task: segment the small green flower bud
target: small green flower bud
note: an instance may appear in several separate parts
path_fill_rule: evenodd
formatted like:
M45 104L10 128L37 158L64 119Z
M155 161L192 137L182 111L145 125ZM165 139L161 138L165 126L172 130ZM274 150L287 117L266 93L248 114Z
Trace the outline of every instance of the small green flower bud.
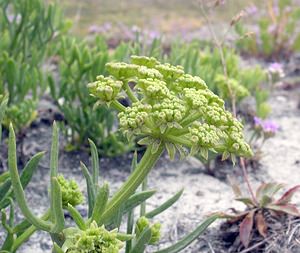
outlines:
M79 189L78 184L73 180L67 180L61 175L60 174L57 178L59 184L61 188L62 196L62 200L63 206L67 206L69 204L73 206L75 206L81 204L83 201L83 195Z
M139 56L131 56L131 62L134 64L149 67L147 68L151 68L156 67L154 66L160 63L153 57Z
M178 78L185 73L182 66L174 66L168 63L164 63L166 64L159 64L154 67L156 69L162 74L164 78L168 80L170 79L172 80Z
M112 78L102 76L98 76L96 81L87 85L91 94L99 99L104 102L110 102L118 98L120 92L123 84L121 81L117 81L112 79Z
M137 221L135 229L136 236L139 237L139 236L146 228L150 227L151 231L151 238L149 242L149 244L153 245L159 242L161 235L160 236L161 225L160 223L156 223L152 225L151 225L149 221L146 217L142 216Z
M62 247L68 253L81 253L85 252L90 253L119 253L121 248L123 247L123 243L117 239L117 235L116 231L107 231L104 226L100 227L97 226L96 222L92 222L89 228L84 231L78 229L70 228L65 230L64 233L66 238L65 243Z

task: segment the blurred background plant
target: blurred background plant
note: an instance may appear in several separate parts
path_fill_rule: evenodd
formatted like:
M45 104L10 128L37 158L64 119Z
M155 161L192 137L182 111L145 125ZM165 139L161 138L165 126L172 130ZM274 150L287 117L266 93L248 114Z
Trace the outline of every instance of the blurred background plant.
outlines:
M80 40L70 36L63 36L56 46L56 50L54 54L56 66L53 75L49 75L48 79L51 95L63 115L66 124L62 124L64 132L67 137L69 142L66 150L71 150L81 148L88 143L88 138L94 141L102 154L109 155L115 155L123 153L130 149L130 144L127 144L116 131L115 116L108 108L92 108L95 101L89 94L86 84L92 81L97 75L106 73L104 67L109 60L118 60L127 59L129 52L129 45L122 44L116 48L113 52L109 52L107 45L103 38L96 36L93 41Z
M62 19L58 17L62 14L55 4L46 5L43 1L39 0L17 1L4 0L0 2L0 31L1 35L0 48L0 94L8 94L9 98L8 103L8 109L6 123L12 119L17 131L30 124L36 115L36 103L47 86L46 85L43 65L49 43L59 35L58 31L63 29Z
M254 6L252 6L252 12L247 14L255 17L255 21L258 23L258 27L254 27L252 33L251 29L239 22L235 24L235 30L240 37L236 42L237 48L245 54L251 56L256 56L274 60L279 60L283 58L287 59L294 51L300 51L300 33L299 29L300 19L300 9L299 4L292 0L266 0L264 4L263 12L258 13L258 9Z

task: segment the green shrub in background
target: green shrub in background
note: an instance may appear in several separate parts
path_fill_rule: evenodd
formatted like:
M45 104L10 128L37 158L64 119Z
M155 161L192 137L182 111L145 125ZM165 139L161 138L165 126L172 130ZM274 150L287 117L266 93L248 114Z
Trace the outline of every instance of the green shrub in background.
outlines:
M298 29L300 22L300 9L299 4L292 0L281 0L277 1L266 1L265 13L261 14L256 22L258 23L258 31L253 33L253 36L247 36L247 34L252 33L250 28L249 29L240 22L235 23L235 30L240 37L236 42L237 48L247 55L265 57L263 58L279 60L283 57L286 58L292 53L300 50L300 34Z
M255 99L256 107L256 112L253 112L260 117L265 118L270 111L267 101L269 94L269 87L264 86L267 80L266 72L259 66L241 67L242 60L238 54L233 50L224 47L224 55L227 74L228 78L224 76L224 68L219 51L217 49L213 49L206 47L206 49L200 49L200 43L196 42L189 45L173 44L170 51L170 54L166 60L176 65L183 65L186 72L193 75L201 75L203 79L207 83L209 88L225 100L228 107L231 105L231 97L228 88L229 86L231 88L237 104L237 109L240 109L240 104L244 98L250 96Z
M45 78L42 69L49 42L51 42L63 25L59 16L59 10L55 5L51 4L47 5L41 0L29 0L25 1L13 0L4 0L0 2L0 32L1 36L0 45L0 94L8 94L9 98L8 102L9 106L13 105L12 112L8 111L7 115L13 117L17 114L21 114L24 109L32 111L26 112L32 116L21 119L23 121L14 122L16 128L19 129L29 124L36 108L35 106L28 106L28 104L33 104L38 100L41 93L46 87ZM23 103L24 98L33 100Z
M0 142L1 144L2 136L2 122L5 116L6 110L7 109L8 97L6 96L0 95Z
M48 78L52 97L63 114L66 123L63 128L69 141L68 150L77 149L88 143L88 138L94 141L102 154L109 155L115 155L126 152L130 147L121 139L119 135L115 130L115 115L108 108L92 108L96 100L88 95L89 93L85 83L91 82L99 74L105 74L106 72L104 68L106 63L111 60L127 59L129 52L129 45L122 44L112 52L110 52L105 41L101 37L96 37L95 40L89 42L85 40L78 40L70 36L64 36L59 42L56 48L57 65L57 69L54 74Z

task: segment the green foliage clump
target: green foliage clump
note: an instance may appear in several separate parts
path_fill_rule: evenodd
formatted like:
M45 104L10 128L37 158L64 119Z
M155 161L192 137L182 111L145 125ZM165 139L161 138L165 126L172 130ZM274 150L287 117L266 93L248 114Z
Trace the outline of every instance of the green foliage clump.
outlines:
M110 156L126 152L130 147L124 141L116 131L114 126L115 122L114 120L115 116L109 109L101 107L93 108L95 101L89 94L86 83L95 79L98 74L107 75L104 66L111 59L123 59L127 56L128 46L121 45L111 54L104 40L97 36L94 41L90 42L83 40L80 41L70 36L64 36L59 42L56 48L56 54L58 58L57 67L59 78L49 77L49 83L52 96L66 120L66 124L63 128L65 134L68 138L69 142L67 149L71 150L80 148L87 144L88 139L93 140L101 153ZM106 93L102 96L110 96L111 88L106 87L106 90L99 90L99 94Z
M117 235L116 231L110 231L106 230L104 226L98 227L97 222L92 222L90 226L86 230L72 229L74 228L66 229L64 232L66 239L64 244L61 248L67 253L80 253L84 252L91 253L118 253L124 244L121 241L117 239Z
M62 198L62 202L63 206L67 206L69 204L73 206L76 206L82 203L83 201L83 196L80 190L79 189L78 184L73 180L66 180L62 175L58 175L57 178L59 184L61 189Z
M1 36L0 47L0 94L8 94L9 98L8 104L10 108L8 110L7 115L14 124L16 130L19 130L29 125L37 114L35 110L36 106L35 102L46 88L45 75L43 68L44 59L48 52L49 45L63 28L64 25L60 18L60 13L56 5L52 4L45 4L44 1L38 0L19 1L15 0L4 0L0 2L0 32ZM22 115L22 120L19 116ZM23 112L28 109L29 111ZM32 100L31 102L26 100Z
M194 42L186 45L181 45L180 43L172 45L170 55L163 59L175 64L179 64L183 66L186 73L193 75L199 75L205 81L208 86L208 88L223 99L229 108L232 104L232 99L234 99L237 105L237 109L240 109L240 106L244 99L250 96L254 98L256 103L256 110L255 114L261 117L265 118L270 111L267 101L269 94L268 88L264 84L267 80L267 74L260 66L248 67L241 67L242 63L242 60L238 54L234 51L225 47L223 48L224 58L224 64L222 61L219 50L208 47L202 50L199 43Z
M1 144L2 136L2 122L5 116L6 110L7 109L8 97L6 96L0 95L0 142Z
M24 100L17 104L14 104L8 107L6 111L6 114L3 121L3 125L7 128L8 128L10 123L12 123L12 124L17 131L20 131L25 128L29 126L35 119L37 115L36 106L37 106L37 102L33 100L29 99L28 100Z

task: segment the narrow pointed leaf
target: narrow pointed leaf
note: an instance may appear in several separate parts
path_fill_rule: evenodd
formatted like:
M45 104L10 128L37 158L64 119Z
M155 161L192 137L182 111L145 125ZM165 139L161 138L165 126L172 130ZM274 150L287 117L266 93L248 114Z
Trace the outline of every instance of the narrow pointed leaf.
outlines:
M68 203L67 209L69 212L71 217L72 217L79 229L84 230L87 228L85 222L83 218L79 212L76 208L69 204Z
M255 221L257 230L258 230L260 235L265 238L267 237L267 225L264 217L262 213L263 212L258 212L255 217Z
M168 143L164 144L166 145L166 147L168 154L170 158L170 160L174 160L176 152L176 148L175 148L174 144L166 142Z
M300 185L298 185L294 187L285 192L281 198L277 201L276 200L276 204L282 205L287 204L290 202L293 196L296 192L300 190Z
M51 227L50 223L42 220L37 217L32 213L27 204L24 191L22 186L18 172L17 164L16 149L16 145L15 134L12 125L10 125L9 130L9 134L8 157L8 165L10 173L10 179L11 177L12 184L16 199L21 210L23 214L28 220L30 222L34 225L42 230L49 231L50 231Z
M96 188L98 184L99 174L99 158L97 148L95 144L92 140L89 139L90 149L91 147L92 163L92 174L93 184L94 184Z
M96 197L95 203L91 218L92 222L94 220L99 226L101 222L101 216L102 216L108 201L109 195L109 187L108 183L104 183L104 185L100 188Z
M93 180L86 166L81 161L80 166L86 181L88 197L88 217L91 217L94 207L95 201L96 190L94 184L93 185Z
M56 233L60 233L64 228L65 223L64 214L62 203L62 195L59 183L58 182L57 178L52 178L52 186L53 186L52 190L53 194L52 193L53 200L50 201L53 203L53 210L51 210L52 216L53 218L54 216L54 222L51 232Z
M177 202L177 201L181 196L183 192L183 189L176 193L176 194L161 205L153 210L145 214L145 217L148 218L153 218L169 208L170 207L175 203Z
M249 242L250 244L251 233L253 226L255 211L256 210L251 210L253 211L249 212L247 216L245 217L240 225L239 231L240 239L245 248L248 248Z
M266 208L279 212L283 212L294 216L298 216L299 218L300 214L300 213L296 206L293 204L278 205L274 204L274 205L271 204L266 207Z
M188 246L202 234L213 222L220 218L223 218L218 214L214 214L204 220L204 222L199 225L194 231L184 237L176 243L173 245L164 249L154 252L156 253L175 253L180 252Z
M136 243L131 250L130 253L144 253L145 249L147 245L151 239L152 234L151 232L151 228L148 227L142 232Z
M154 195L156 191L154 190L146 190L148 191L144 191L133 194L126 202L124 205L123 214L127 213L129 211L138 206L146 200L153 196Z

